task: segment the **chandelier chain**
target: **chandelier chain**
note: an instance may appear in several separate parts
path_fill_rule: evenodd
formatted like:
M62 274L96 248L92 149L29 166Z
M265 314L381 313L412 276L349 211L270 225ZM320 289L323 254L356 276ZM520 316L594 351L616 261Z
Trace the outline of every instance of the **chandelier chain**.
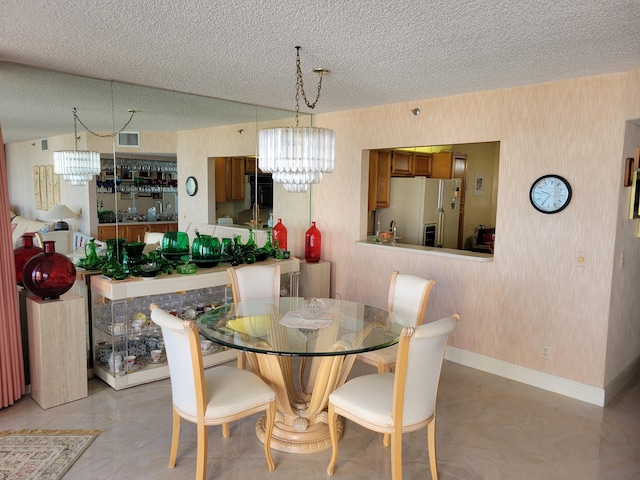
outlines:
M304 89L304 85L301 68L300 54L299 53L300 47L296 47L296 117L296 126L298 126L299 118L299 103L300 93L301 93L307 107L311 109L314 109L319 99L320 95L324 70L317 71L320 77L318 84L316 97L313 103L310 103L307 98Z
M80 123L86 130L88 132L95 136L102 138L106 138L113 137L125 130L132 120L136 112L135 110L131 110L131 116L119 131L106 134L100 134L93 131L87 127L77 115L77 109L75 108L73 109L74 119L74 126L76 141L76 151L77 149L77 142L78 138L77 134L76 121Z

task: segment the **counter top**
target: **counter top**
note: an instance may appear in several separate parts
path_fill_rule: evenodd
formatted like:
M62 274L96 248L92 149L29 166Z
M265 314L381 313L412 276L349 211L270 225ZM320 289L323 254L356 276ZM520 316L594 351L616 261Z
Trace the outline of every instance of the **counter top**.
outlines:
M167 220L145 221L130 221L126 220L124 221L120 221L116 223L115 222L109 223L98 223L99 226L110 226L125 225L123 224L130 225L136 225L159 224L176 224L179 222L176 220Z
M427 247L417 245L405 244L397 242L382 243L373 239L367 239L369 240L357 241L356 244L358 246L396 250L408 253L444 257L481 262L488 262L493 261L493 255L465 250L449 249L445 248Z

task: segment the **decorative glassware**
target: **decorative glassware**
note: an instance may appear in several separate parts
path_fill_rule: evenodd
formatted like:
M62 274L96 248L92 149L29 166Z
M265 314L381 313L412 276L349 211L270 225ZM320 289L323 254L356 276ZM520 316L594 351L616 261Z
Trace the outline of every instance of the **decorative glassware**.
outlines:
M263 248L268 254L268 256L273 256L274 252L274 249L272 243L272 234L270 230L267 230L267 239L265 244Z
M255 241L255 233L253 229L249 228L249 237L247 242L245 243L244 248L245 251L252 251L256 249L257 245Z
M274 242L277 241L280 249L287 250L287 230L285 226L282 222L282 218L278 218L277 224L273 227L272 231L272 235Z
M305 259L308 263L312 263L319 262L321 253L321 235L320 231L316 228L316 222L313 221L311 226L305 234Z
M85 265L87 267L98 267L100 264L100 260L97 253L97 247L95 243L95 239L90 239L89 242L84 245L84 249L86 258Z
M33 257L24 265L23 274L23 282L26 289L30 292L44 299L56 299L69 290L74 284L76 277L76 268L70 259L66 256L55 252L55 241L44 241L44 252Z
M33 241L34 233L29 232L22 235L22 246L15 249L14 251L16 276L17 284L23 286L23 269L26 263L34 256L43 252L42 248L33 245Z

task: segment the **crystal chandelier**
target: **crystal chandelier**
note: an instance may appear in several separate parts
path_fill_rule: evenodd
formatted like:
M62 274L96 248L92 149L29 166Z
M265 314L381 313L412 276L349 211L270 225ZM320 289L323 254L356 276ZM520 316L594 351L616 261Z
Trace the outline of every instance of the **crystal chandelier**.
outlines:
M75 150L56 151L53 156L54 160L54 173L63 176L64 179L75 186L80 186L85 185L96 175L101 172L100 153L86 150L78 150L78 144L77 123L80 122L88 132L96 136L103 137L113 137L120 132L116 132L104 135L98 134L92 131L79 119L76 108L73 109L74 123L74 130ZM129 110L131 114L129 119L120 131L124 130L132 120L136 110Z
M320 183L323 173L331 173L334 168L334 159L335 135L332 130L314 127L299 127L299 97L301 92L306 105L311 109L315 108L320 95L323 75L330 71L323 69L317 69L313 70L320 76L315 102L311 103L307 100L304 88L300 63L299 45L296 49L296 102L295 127L281 127L261 130L259 136L259 154L258 158L260 170L272 173L273 182L284 184L285 191L294 192L307 192L310 184Z

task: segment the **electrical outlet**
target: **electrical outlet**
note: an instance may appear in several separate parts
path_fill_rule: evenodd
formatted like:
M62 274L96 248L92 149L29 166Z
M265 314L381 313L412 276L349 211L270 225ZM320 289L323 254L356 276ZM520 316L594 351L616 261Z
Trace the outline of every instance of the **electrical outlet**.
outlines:
M540 357L544 359L549 359L551 355L551 347L547 345L542 345L540 349Z

